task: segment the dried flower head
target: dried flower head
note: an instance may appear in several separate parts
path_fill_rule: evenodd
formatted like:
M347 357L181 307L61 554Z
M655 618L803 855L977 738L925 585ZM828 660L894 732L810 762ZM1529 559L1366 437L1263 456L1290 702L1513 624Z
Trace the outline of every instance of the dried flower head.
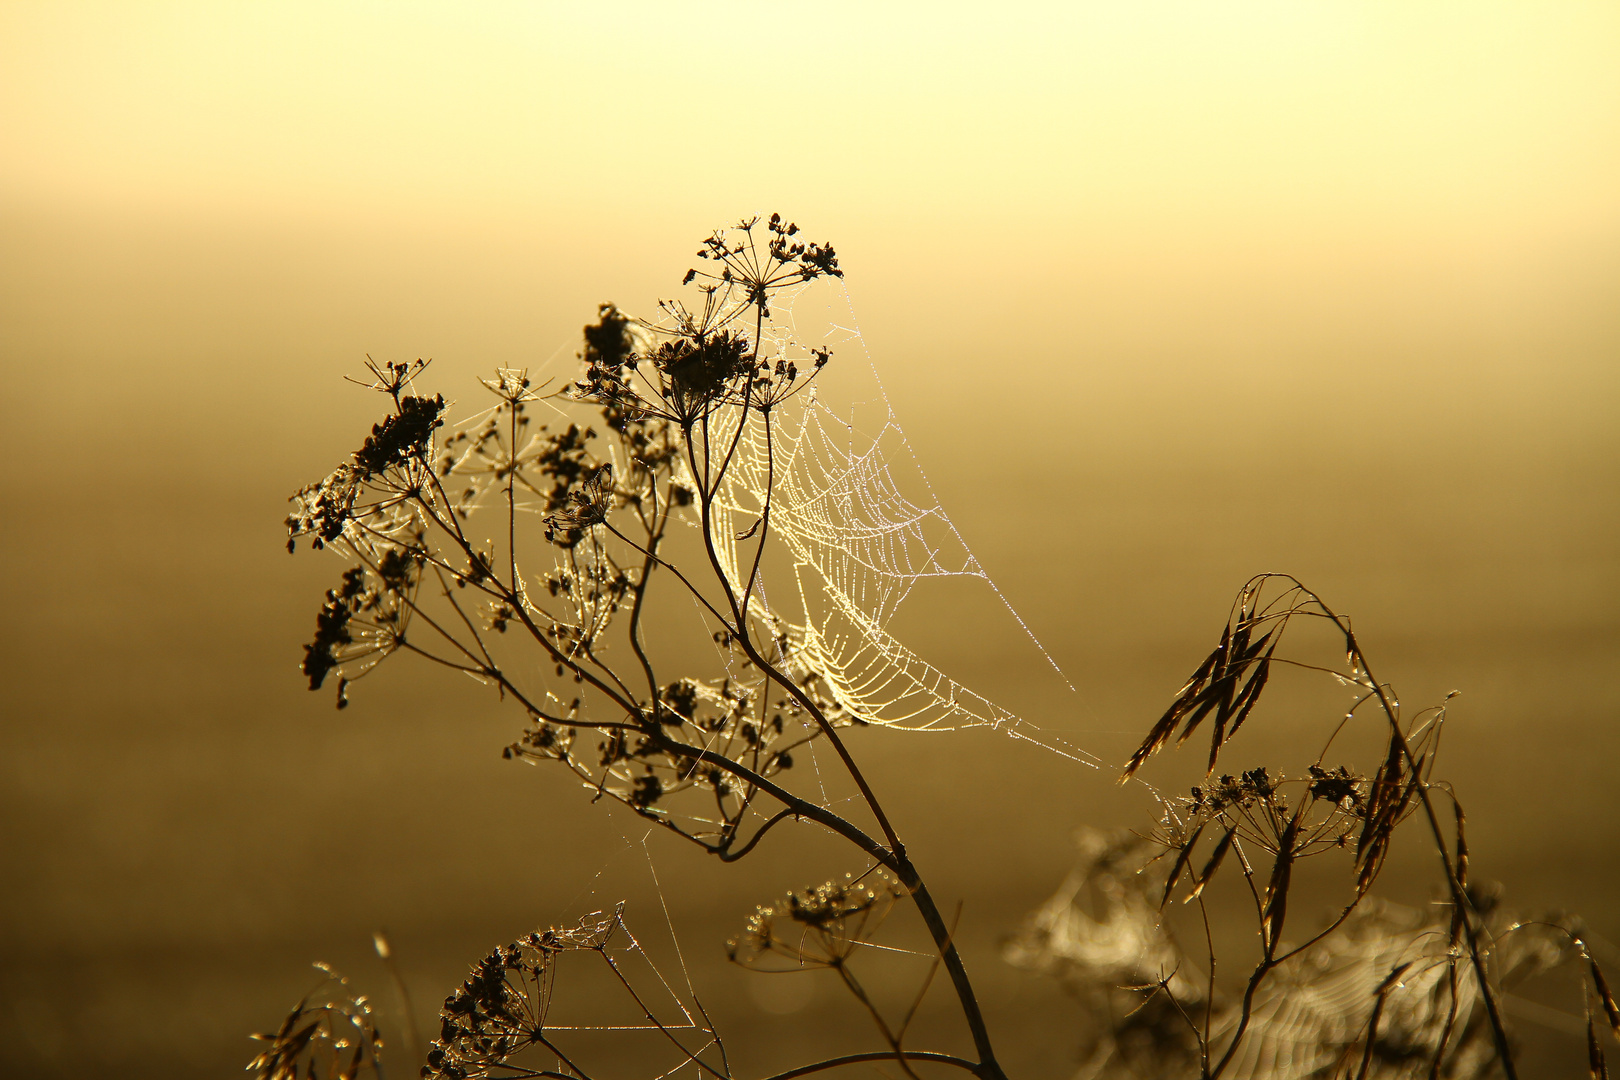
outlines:
M1234 831L1236 836L1274 854L1288 846L1295 858L1334 848L1344 848L1360 826L1368 781L1341 766L1331 771L1312 765L1308 780L1291 780L1283 776L1273 776L1264 765L1235 777L1227 774L1190 788L1189 796L1165 808L1160 836L1183 836L1210 823ZM1297 789L1298 806L1291 804L1288 789Z
M546 516L547 539L555 542L559 535L577 542L578 536L590 528L603 523L612 507L614 491L612 463L601 464L578 488L568 492L566 507Z
M726 405L768 410L805 387L832 355L826 347L768 353L764 347L772 296L823 276L842 276L833 247L799 240L797 226L774 214L761 228L759 218L746 219L731 229L716 231L705 241L697 256L717 265L711 269L689 269L682 283L697 288L700 298L691 308L681 301L661 301L665 321L660 324L635 324L611 305L601 305L598 324L586 327L585 374L569 389L571 398L601 404L612 428L649 419L675 425L687 433Z
M898 880L881 869L855 880L829 881L814 887L788 893L771 904L759 906L746 922L742 935L727 942L728 956L736 963L756 969L781 971L819 967L839 967L879 927L897 899L908 894ZM770 968L770 956L787 962Z
M763 251L755 232L759 217L741 220L733 229L714 232L697 252L698 258L719 264L715 269L689 270L682 284L696 282L729 298L735 292L741 292L743 304L756 308L765 317L769 318L769 297L776 291L826 275L842 277L832 245L817 244L798 239L799 227L773 213L765 225Z
M318 615L314 640L306 646L301 669L313 691L320 688L331 671L340 670L339 707L345 707L347 685L403 646L414 608L414 599L425 558L419 533L400 545L384 540L369 544L357 538L349 546L363 561L344 572L339 587L329 590Z
M446 999L440 1013L441 1033L432 1043L421 1075L429 1080L468 1080L486 1077L505 1066L509 1058L534 1045L551 1047L545 1028L551 1002L557 958L568 952L593 952L603 956L622 923L622 905L611 913L595 912L570 928L557 928L531 933L518 941L496 949L474 966L464 983ZM517 1070L516 1075L538 1075Z
M420 361L415 365L398 364L381 367L368 359L368 365L378 379L370 386L390 396L395 411L374 426L360 449L319 483L305 486L292 496L293 511L286 519L288 552L295 551L299 536L312 535L311 546L317 550L357 531L386 535L398 530L414 513L401 514L411 496L421 491L429 474L434 431L443 425L442 415L446 405L441 394L431 399L402 393L405 386L426 364Z

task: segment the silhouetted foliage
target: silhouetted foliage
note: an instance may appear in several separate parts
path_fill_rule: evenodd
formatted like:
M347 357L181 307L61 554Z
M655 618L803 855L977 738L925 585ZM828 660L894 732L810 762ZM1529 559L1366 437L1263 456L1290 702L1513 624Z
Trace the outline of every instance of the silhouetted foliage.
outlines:
M785 820L813 822L855 846L863 872L761 904L727 948L738 965L778 973L831 972L873 1023L880 1048L804 1066L792 1076L875 1061L915 1078L916 1063L942 1064L991 1080L1002 1076L973 986L947 923L843 736L877 717L844 699L822 653L766 605L759 574L781 492L774 467L773 414L814 382L832 353L765 332L780 293L841 272L833 246L803 241L797 226L775 215L711 234L684 280L692 302L663 301L659 321L635 320L606 303L584 329L580 376L554 388L509 368L482 382L494 404L467 425L443 435L445 399L414 392L427 362L367 364L391 409L347 461L293 497L288 546L334 547L355 562L326 596L301 668L313 691L336 672L340 708L355 682L401 652L478 681L522 710L527 723L504 757L571 773L593 800L608 800L725 862L744 858ZM1122 783L1208 723L1207 779L1178 799L1157 795L1161 818L1148 834L1090 839L1085 866L1008 946L1013 962L1061 976L1088 1004L1090 1076L1473 1077L1516 1073L1498 998L1511 978L1580 959L1593 1075L1606 1068L1594 1016L1620 1032L1620 1010L1575 926L1517 922L1471 880L1463 812L1449 786L1433 780L1446 704L1407 717L1389 687L1375 678L1348 622L1292 577L1261 574L1243 587L1216 644L1125 764ZM547 1023L560 964L567 953L594 957L615 977L671 1055L658 1075L685 1068L730 1080L723 1040L694 996L669 1017L655 1015L620 962L644 956L618 909L495 948L446 999L423 1077L591 1076ZM1385 749L1374 763L1319 759L1288 773L1267 765L1215 775L1221 754L1256 713L1273 673L1285 666L1325 671L1357 696L1340 727L1371 717ZM249 1066L268 1079L357 1075L376 1066L380 1043L361 998L312 1007L306 998ZM859 952L897 904L918 912L938 954L908 1011L898 1017L874 1004L857 972ZM1428 829L1446 901L1426 915L1371 898L1398 829L1415 818ZM704 616L724 674L670 673L645 618L653 580ZM1258 958L1238 987L1220 985L1207 899L1226 881L1251 898ZM977 1059L904 1045L918 1007L940 969L954 994ZM1298 865L1315 857L1343 860L1342 905L1327 928L1290 942ZM745 436L766 449L758 516L739 534L718 526ZM861 795L853 811L817 786L793 783L794 752L815 741L828 745ZM1336 670L1279 651L1296 620L1327 629L1346 658ZM1204 956L1177 944L1165 912L1194 904L1204 922ZM699 551L671 556L671 524L693 526ZM538 402L582 416L553 428L532 415ZM1453 804L1449 829L1435 805Z

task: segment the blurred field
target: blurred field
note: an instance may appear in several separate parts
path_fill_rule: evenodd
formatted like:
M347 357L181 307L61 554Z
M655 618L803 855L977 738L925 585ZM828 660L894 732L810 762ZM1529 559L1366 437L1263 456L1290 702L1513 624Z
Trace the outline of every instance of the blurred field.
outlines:
M961 681L1109 762L1121 762L1212 642L1234 592L1255 571L1289 570L1355 618L1359 639L1409 703L1460 690L1444 765L1469 809L1476 874L1503 880L1510 904L1583 911L1599 941L1620 942L1620 817L1614 810L1620 658L1620 206L1611 184L1620 149L1615 20L1572 5L1533 28L1495 8L1468 34L1390 16L1334 38L1326 74L1264 55L1229 94L1196 46L1118 30L1144 60L1055 88L1022 83L964 113L941 75L898 88L860 59L908 39L888 22L845 36L833 16L804 30L846 67L837 96L803 103L796 143L822 172L670 180L653 166L680 132L657 121L658 73L699 86L616 12L623 48L598 75L646 80L515 104L489 83L451 88L489 39L450 34L441 106L340 89L337 44L371 43L357 69L407 83L387 62L431 56L432 25L402 15L395 38L341 22L309 46L273 35L261 47L230 20L155 19L127 52L88 7L63 23L34 10L4 17L40 57L5 76L12 141L0 190L0 403L14 459L0 477L5 562L0 807L8 884L0 902L0 1073L45 1077L187 1077L233 1073L326 959L392 1010L370 931L389 929L423 1018L490 945L625 899L638 933L663 925L639 824L498 755L520 721L463 684L401 664L362 685L346 713L304 690L295 667L337 560L283 552L283 499L359 444L376 404L340 380L364 360L434 356L427 385L475 411L478 375L498 365L567 365L579 328L605 299L642 313L674 288L698 238L739 213L778 207L838 245L862 333L921 464L967 542L1079 690L1068 692L1009 623L970 617L949 592L904 614L906 642ZM985 732L915 736L867 732L858 745L942 902L964 901L963 943L1013 1075L1065 1076L1072 1062L1061 993L1000 963L994 943L1064 877L1076 824L1147 825L1149 805L1100 772ZM747 1061L789 1064L799 1040L848 1026L829 988L784 1019L723 961L720 944L760 898L852 866L808 828L724 869L654 839L648 845L689 961ZM457 117L500 104L521 149L410 171L422 147L456 147ZM1315 743L1276 713L1232 747L1247 768ZM1572 1075L1579 1043L1520 1021L1542 1075ZM865 87L890 117L921 117L893 146L851 104ZM916 47L941 61L972 56L971 36L951 22ZM1193 73L1159 97L1112 98L1160 69ZM299 110L323 93L373 141ZM595 38L562 21L545 48L567 57ZM319 53L319 74L300 82L272 62ZM1276 25L1278 48L1323 44L1316 32ZM1359 96L1365 61L1386 73L1383 96ZM987 30L1016 68L1021 30ZM1391 877L1390 890L1421 903L1427 879ZM63 90L75 69L130 77Z

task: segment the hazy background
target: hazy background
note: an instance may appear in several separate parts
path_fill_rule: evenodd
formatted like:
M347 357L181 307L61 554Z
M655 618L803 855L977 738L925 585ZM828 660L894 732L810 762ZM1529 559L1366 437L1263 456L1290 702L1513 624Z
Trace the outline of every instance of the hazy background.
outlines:
M559 777L499 760L520 721L461 683L403 665L368 684L345 714L304 689L295 667L337 560L282 551L284 497L359 445L377 403L340 381L364 361L434 357L428 386L476 410L475 374L566 357L601 300L641 313L673 291L701 236L743 214L778 209L837 246L864 339L933 486L983 563L1080 690L1070 695L1012 633L983 635L923 610L913 645L962 681L1092 752L1120 761L1212 642L1235 589L1255 571L1289 570L1355 617L1361 642L1410 703L1460 689L1445 766L1469 806L1476 873L1503 880L1515 905L1584 911L1600 940L1620 939L1616 779L1620 571L1620 10L1611 3L679 4L164 4L0 6L0 359L10 466L0 474L4 558L0 1071L35 1076L228 1076L310 983L309 960L330 959L391 1010L369 932L390 929L424 1018L479 954L517 934L626 897L636 926L661 925L635 819L588 806ZM861 746L938 895L966 901L962 936L1008 1061L1020 1076L1066 1076L1074 1062L1061 995L999 962L994 943L1063 878L1076 824L1146 824L1146 807L1102 774L986 734L870 738ZM851 865L804 830L737 868L651 845L687 954L763 1062L796 1055L792 1037L852 1023L829 994L776 1021L719 960L719 942L763 895ZM1579 1045L1521 1021L1549 1075L1576 1073ZM1231 752L1286 767L1280 714Z

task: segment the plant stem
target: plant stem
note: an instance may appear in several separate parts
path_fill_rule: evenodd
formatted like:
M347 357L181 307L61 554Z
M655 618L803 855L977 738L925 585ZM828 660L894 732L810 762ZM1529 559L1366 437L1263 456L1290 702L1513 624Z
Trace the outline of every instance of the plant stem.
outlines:
M834 748L879 825L888 844L889 858L880 860L891 867L911 893L949 974L981 1061L982 1075L993 1080L1003 1079L975 993L949 929L918 870L906 854L905 847L866 778L821 708L794 680L759 652L715 544L712 507L718 482L700 493L701 530L711 568L728 600L737 629L737 641L753 664L768 678L788 693L808 712ZM738 422L739 430L748 420L746 407Z

